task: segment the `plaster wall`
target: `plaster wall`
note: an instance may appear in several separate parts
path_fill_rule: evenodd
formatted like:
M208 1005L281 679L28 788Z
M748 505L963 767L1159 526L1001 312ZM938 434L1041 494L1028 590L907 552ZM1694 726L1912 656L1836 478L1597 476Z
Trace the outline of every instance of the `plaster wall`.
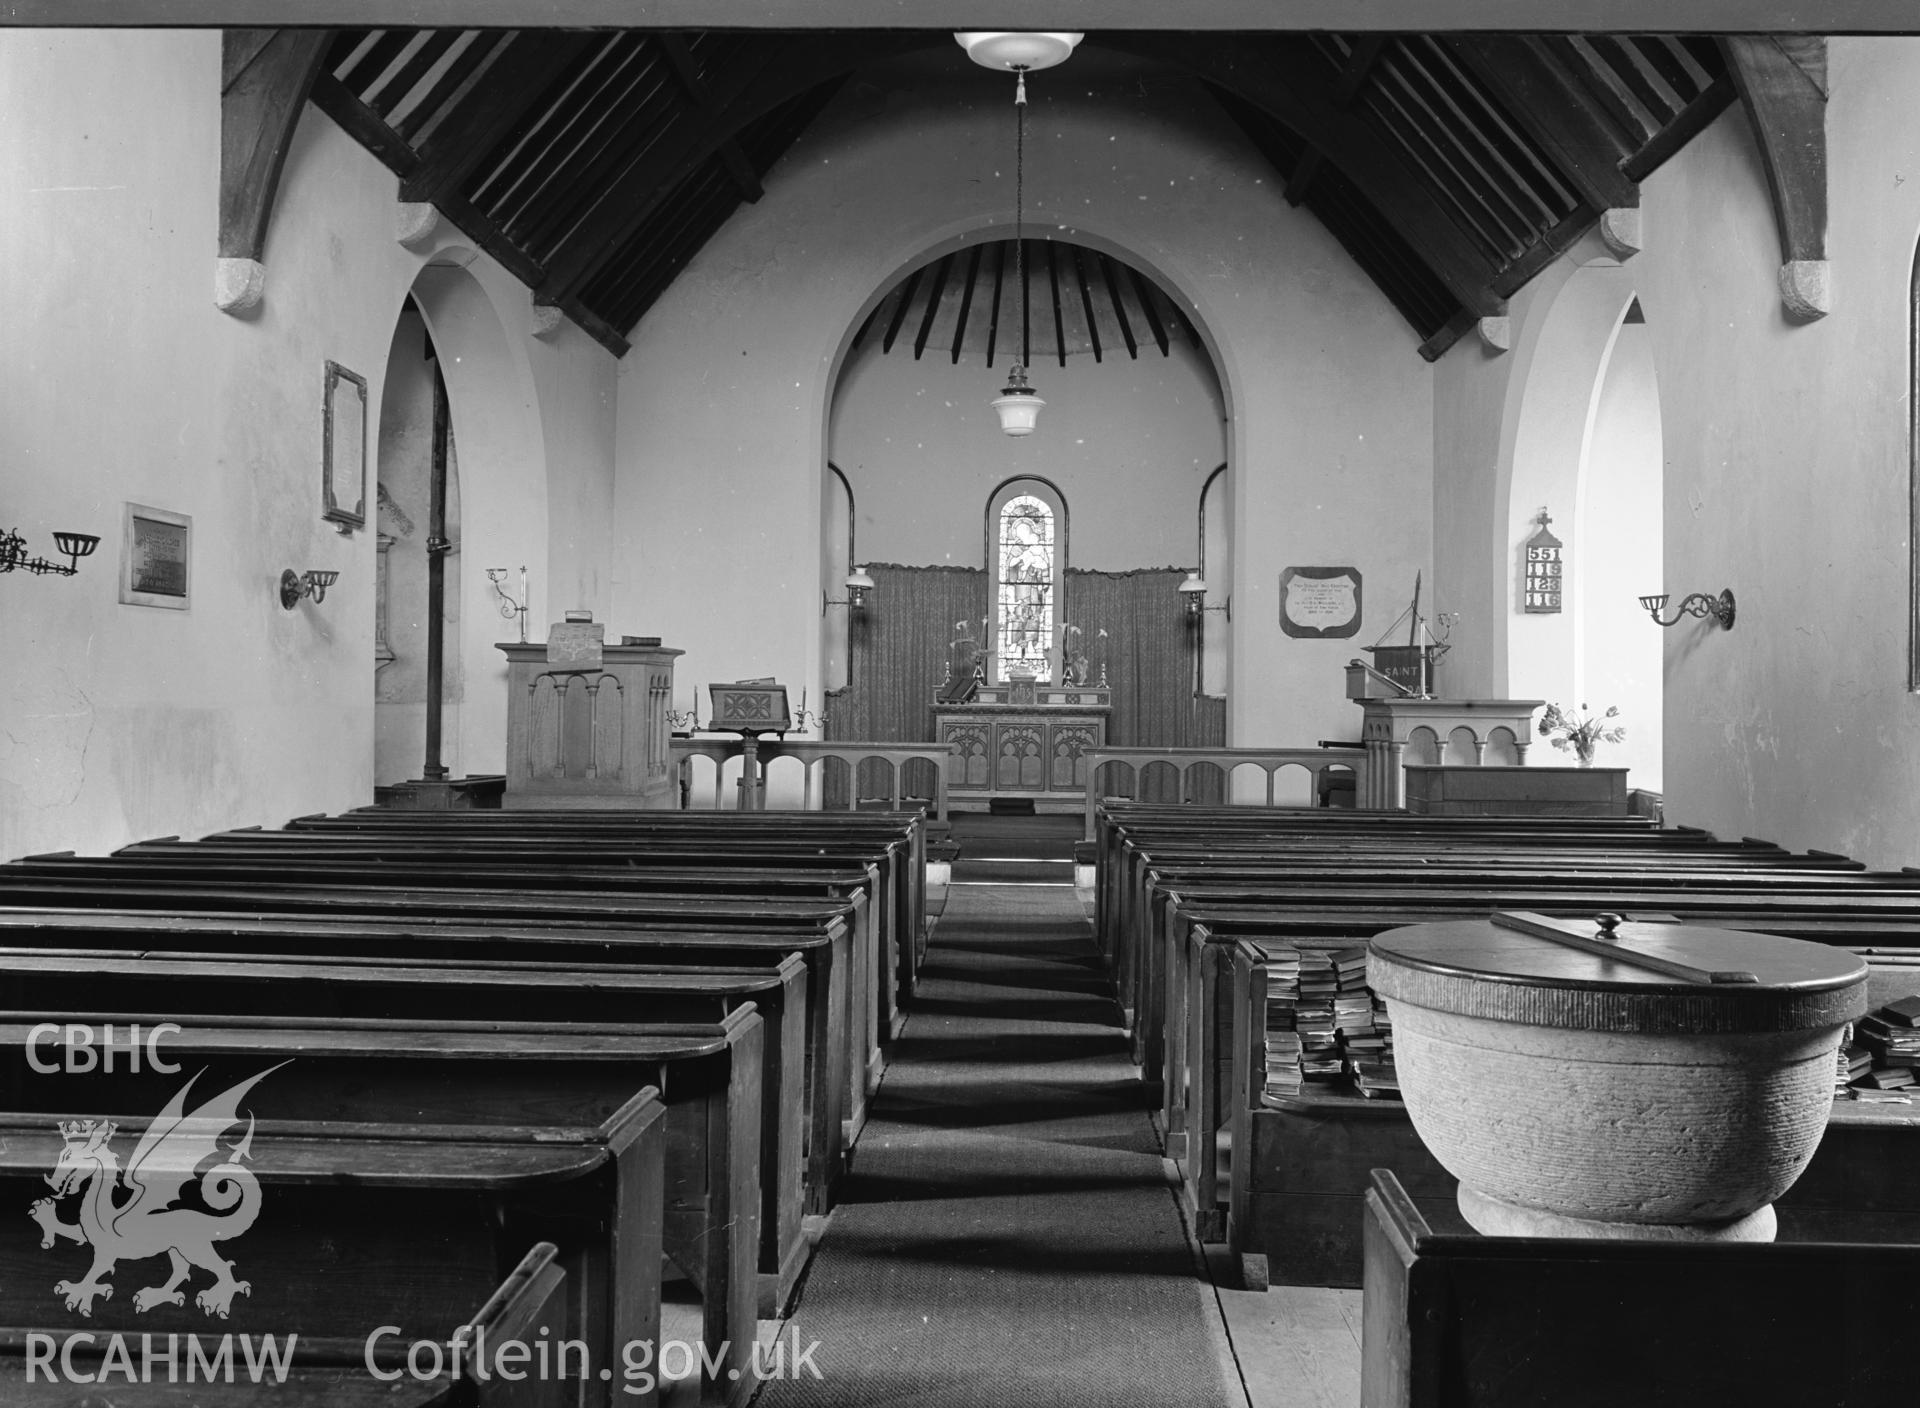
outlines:
M1596 391L1576 498L1573 529L1577 570L1566 605L1575 631L1575 673L1568 703L1587 703L1596 714L1613 705L1623 712L1615 722L1627 730L1621 742L1601 745L1598 762L1629 769L1629 785L1656 792L1663 788L1662 633L1654 628L1637 597L1658 589L1663 573L1661 410L1650 336L1643 322L1619 325ZM1543 750L1541 756L1564 762L1567 755Z
M821 485L832 387L851 333L897 275L987 227L1004 231L1014 213L1007 90L956 52L907 61L852 84L768 177L764 199L737 212L641 321L620 371L615 611L618 629L656 633L685 648L687 679L729 679L766 674L820 688ZM1275 172L1194 86L1084 49L1061 75L1033 82L1027 172L1030 226L1111 250L1139 266L1179 299L1202 332L1224 387L1232 530L1232 633L1229 738L1239 744L1309 742L1353 728L1340 667L1362 640L1293 641L1278 630L1277 577L1287 564L1357 566L1368 580L1366 642L1399 610L1430 553L1432 377L1404 323L1311 216L1286 205ZM1052 476L1046 464L1080 448L1049 442L1072 417L1063 399L1048 410L1023 467ZM1215 462L1182 447L1169 473L1198 485ZM969 539L979 534L979 494L968 490L949 508ZM1076 519L1104 493L1121 498L1104 479L1090 496L1070 494ZM1192 540L1197 504L1185 497L1175 539ZM969 426L982 455L1006 455L1001 439ZM884 556L862 526L860 556Z
M1122 571L1142 567L1198 564L1200 487L1226 456L1224 410L1210 364L1186 342L1174 343L1165 359L1153 348L1134 361L1121 348L1096 365L1090 354L1034 365L1030 374L1047 405L1035 434L1017 439L1002 435L988 402L1005 382L1005 362L990 370L976 358L954 365L945 357L915 361L903 346L883 355L871 339L842 367L830 427L830 455L853 485L859 512L858 541L866 559L910 565L982 566L987 500L997 484L1018 474L1041 475L1059 487L1069 505L1071 568Z
M402 298L430 263L456 270L474 287L428 315L443 346L458 342L489 374L450 376L466 471L466 549L474 560L528 562L545 589L549 488L534 384L572 387L563 405L609 404L612 359L574 334L543 345L502 324L490 305L525 307L525 291L445 226L418 250L394 242L395 179L312 107L300 119L265 248L266 296L257 310L235 319L212 304L219 161L220 31L0 31L0 306L0 457L5 513L38 548L56 528L100 533L101 548L74 579L10 577L0 625L0 857L62 847L94 852L145 836L266 823L370 801L374 768L373 597L376 558L372 525L345 537L320 518L321 385L328 357L368 378L368 426L378 426L388 350ZM130 500L193 515L192 609L172 612L118 603L121 505ZM504 689L480 671L467 679L467 715L448 725L459 769L497 769L504 744ZM283 567L339 569L325 603L282 610L274 586ZM598 445L584 433L566 472L591 485L585 465L611 441L604 416ZM463 649L473 665L499 631Z
M1830 45L1827 136L1833 312L1805 326L1786 319L1776 288L1779 248L1764 171L1744 113L1735 106L1645 182L1641 194L1647 246L1624 269L1644 306L1659 384L1664 450L1664 589L1675 597L1732 587L1740 608L1733 632L1693 618L1664 633L1664 789L1669 820L1848 854L1874 865L1914 864L1920 824L1920 703L1906 688L1909 551L1910 284L1920 207L1920 40L1835 38ZM1463 344L1445 358L1438 377L1435 490L1443 590L1492 605L1508 562L1496 552L1475 563L1474 539L1511 530L1505 507L1522 378L1560 288L1593 250L1585 246L1514 300L1515 354L1499 360ZM1476 626L1450 664L1495 690L1508 682L1502 630Z

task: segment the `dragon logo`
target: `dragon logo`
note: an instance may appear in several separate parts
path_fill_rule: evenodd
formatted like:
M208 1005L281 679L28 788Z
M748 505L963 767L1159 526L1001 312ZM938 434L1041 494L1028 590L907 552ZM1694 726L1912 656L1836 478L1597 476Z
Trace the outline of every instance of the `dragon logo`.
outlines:
M234 1279L232 1263L219 1256L214 1244L241 1236L258 1217L262 1190L253 1172L245 1167L255 1127L249 1113L245 1137L224 1149L217 1140L239 1121L239 1102L277 1066L241 1082L185 1115L186 1100L198 1075L189 1080L150 1124L121 1174L118 1154L109 1146L117 1128L113 1122L78 1121L59 1125L65 1144L47 1181L55 1195L33 1203L29 1216L41 1226L43 1250L62 1238L92 1246L94 1263L83 1281L60 1280L53 1288L69 1309L90 1317L95 1299L111 1299L114 1287L105 1280L122 1260L139 1261L165 1254L171 1263L166 1283L136 1291L132 1305L141 1313L163 1304L184 1305L182 1286L195 1266L212 1274L215 1283L197 1293L194 1301L207 1315L227 1318L235 1294L250 1294L250 1282ZM231 1155L199 1176L199 1196L207 1209L173 1206L201 1163L222 1154ZM59 1222L55 1202L84 1187L77 1224ZM129 1199L115 1202L121 1184L132 1191Z

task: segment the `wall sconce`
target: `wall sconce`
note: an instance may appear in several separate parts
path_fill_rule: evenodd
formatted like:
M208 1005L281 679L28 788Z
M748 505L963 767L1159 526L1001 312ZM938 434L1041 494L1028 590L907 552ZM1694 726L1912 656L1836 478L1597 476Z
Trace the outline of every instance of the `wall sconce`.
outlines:
M1192 621L1200 621L1207 611L1223 611L1231 621L1231 598L1222 606L1205 606L1205 595L1208 589L1204 580L1197 571L1191 571L1177 588L1186 603L1187 614Z
M25 539L15 530L0 534L0 574L22 569L36 575L76 575L78 559L92 554L100 540L97 536L70 532L54 532L57 550L70 558L69 564L64 566L43 557L27 557Z
M827 598L823 590L822 616L830 605L848 605L851 611L865 609L867 594L875 588L875 581L861 566L854 566L845 579L845 585L850 595L843 599Z
M1726 589L1717 598L1698 592L1689 595L1680 603L1671 619L1663 620L1660 614L1669 600L1668 594L1652 594L1639 596L1639 603L1649 612L1656 624L1666 627L1674 625L1684 616L1704 617L1711 616L1725 629L1731 630L1735 621L1735 600L1731 589Z
M324 601L326 590L336 582L339 572L330 570L309 570L302 574L296 574L291 568L282 572L279 589L280 604L290 611L302 598L311 598L317 605Z
M528 642L527 623L530 600L527 588L527 569L523 565L520 569L520 598L517 602L505 589L502 584L507 574L507 569L503 567L486 569L486 575L501 603L499 612L503 618L519 617L519 638L521 643Z

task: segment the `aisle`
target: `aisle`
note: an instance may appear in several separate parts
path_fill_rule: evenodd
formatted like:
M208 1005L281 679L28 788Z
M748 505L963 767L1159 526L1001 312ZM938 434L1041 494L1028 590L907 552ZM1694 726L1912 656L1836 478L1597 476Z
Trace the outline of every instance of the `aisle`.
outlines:
M820 1377L770 1382L756 1401L767 1408L902 1406L917 1408L1243 1408L1246 1402L1215 1312L1212 1289L1196 1270L1082 910L1070 885L955 884L936 932L918 999L871 1110L847 1193L810 1271L797 1314L782 1336L790 1348L817 1340ZM975 874L1046 874L1012 867ZM995 854L1039 854L1018 846Z

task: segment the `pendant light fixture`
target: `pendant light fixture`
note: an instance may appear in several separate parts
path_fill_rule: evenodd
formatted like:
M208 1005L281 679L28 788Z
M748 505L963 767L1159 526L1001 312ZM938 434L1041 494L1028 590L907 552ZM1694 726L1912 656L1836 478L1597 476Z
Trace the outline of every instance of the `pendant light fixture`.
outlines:
M991 402L1005 434L1020 438L1032 433L1044 403L1028 382L1025 364L1028 356L1029 292L1024 253L1024 138L1027 103L1025 73L1054 66L1066 59L1083 36L1079 33L963 32L954 36L974 61L986 67L1011 71L1016 75L1016 213L1014 235L1016 273L1021 303L1020 350L1000 396Z

